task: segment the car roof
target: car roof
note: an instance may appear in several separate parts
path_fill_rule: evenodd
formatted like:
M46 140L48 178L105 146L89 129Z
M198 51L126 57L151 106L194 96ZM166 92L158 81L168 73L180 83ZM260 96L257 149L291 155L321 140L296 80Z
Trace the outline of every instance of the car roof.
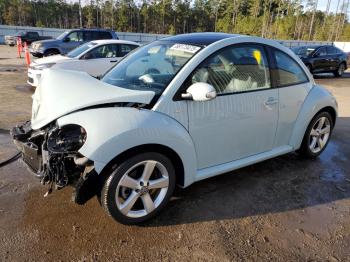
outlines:
M98 45L105 44L113 44L111 43L120 44L128 44L140 46L140 44L132 41L123 40L113 39L103 39L99 40L94 40L90 42L94 43Z
M201 46L206 46L226 38L238 37L243 35L236 34L218 33L208 32L204 32L206 33L196 33L182 34L168 37L160 39L162 41L171 41L179 43L187 44L191 44Z

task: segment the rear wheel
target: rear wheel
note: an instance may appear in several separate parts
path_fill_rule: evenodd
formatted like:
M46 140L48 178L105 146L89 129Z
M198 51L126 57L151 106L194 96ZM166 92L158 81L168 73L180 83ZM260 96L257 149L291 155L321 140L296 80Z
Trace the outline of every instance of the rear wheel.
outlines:
M302 144L298 152L303 156L310 158L315 158L321 154L328 144L332 131L333 127L333 123L331 115L327 112L321 112L313 118L308 127L304 136Z
M119 165L115 165L110 172L110 174L103 187L101 194L101 203L107 213L120 223L127 224L135 224L143 222L155 216L168 202L175 188L175 171L171 161L165 156L161 154L152 152L137 155L126 160Z
M334 76L339 77L341 77L343 74L345 70L345 66L344 63L341 63L336 71L333 72Z

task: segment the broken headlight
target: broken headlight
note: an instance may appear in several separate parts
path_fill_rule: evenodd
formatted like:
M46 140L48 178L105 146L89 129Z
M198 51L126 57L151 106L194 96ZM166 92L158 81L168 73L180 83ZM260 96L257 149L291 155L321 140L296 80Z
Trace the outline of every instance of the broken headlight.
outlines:
M59 128L57 127L51 130L50 130L47 141L47 146L48 150L54 153L69 153L78 151L82 147L86 140L87 135L85 129L79 125L71 124Z

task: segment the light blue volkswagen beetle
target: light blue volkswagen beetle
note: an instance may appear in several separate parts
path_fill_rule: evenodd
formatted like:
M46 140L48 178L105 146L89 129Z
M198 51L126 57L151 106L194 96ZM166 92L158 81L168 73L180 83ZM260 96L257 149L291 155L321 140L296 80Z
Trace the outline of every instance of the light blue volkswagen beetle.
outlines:
M77 203L85 203L92 195L98 195L102 205L113 218L124 224L137 224L154 216L166 205L176 186L186 187L197 181L227 172L280 155L295 151L306 157L317 157L325 149L330 138L337 114L337 102L329 92L316 84L306 67L293 52L274 41L253 37L216 33L197 33L168 37L144 46L127 56L99 80L79 72L54 70L46 70L39 86L33 96L33 109L31 122L13 128L12 135L17 146L23 153L23 160L51 191L53 186L60 188L72 183L76 190L74 198Z

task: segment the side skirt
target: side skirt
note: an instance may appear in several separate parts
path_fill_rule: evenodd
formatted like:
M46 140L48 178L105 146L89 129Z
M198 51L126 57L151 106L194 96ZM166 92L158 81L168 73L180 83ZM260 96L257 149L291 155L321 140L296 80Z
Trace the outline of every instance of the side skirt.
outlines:
M294 150L292 146L286 145L271 150L241 159L218 165L198 170L195 179L197 181L225 173L244 167L250 165L281 155L288 153Z

